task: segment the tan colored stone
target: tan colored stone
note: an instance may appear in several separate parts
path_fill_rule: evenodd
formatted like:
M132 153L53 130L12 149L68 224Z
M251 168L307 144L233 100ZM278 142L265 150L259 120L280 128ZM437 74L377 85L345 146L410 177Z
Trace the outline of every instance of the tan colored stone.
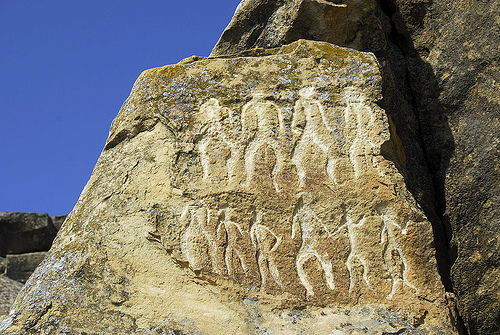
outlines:
M398 143L391 143L390 123L384 111L377 104L381 97L381 78L375 56L319 42L299 41L275 50L255 51L228 58L195 58L176 64L143 72L112 125L107 144L74 210L66 220L48 256L27 283L9 316L2 321L0 329L8 334L42 332L145 333L149 331L220 334L251 334L255 333L296 334L393 333L454 334L445 294L436 268L431 225L413 199L394 163L382 156L382 147L399 148Z

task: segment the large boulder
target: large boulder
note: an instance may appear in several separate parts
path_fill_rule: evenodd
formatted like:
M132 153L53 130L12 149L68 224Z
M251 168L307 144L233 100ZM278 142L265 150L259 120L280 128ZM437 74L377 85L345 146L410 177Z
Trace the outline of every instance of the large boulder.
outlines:
M379 65L373 55L327 44L302 40L277 49L249 51L232 57L210 58L191 58L177 64L143 72L114 122L104 150L74 210L69 214L46 260L34 272L19 295L8 317L1 322L0 329L5 334L72 333L198 333L219 334L292 333L315 334L371 333L414 334L456 334L451 306L437 270L431 224L408 190L398 167L404 167L404 151L388 116L379 105L382 89Z
M30 253L11 255L7 255L6 260L6 270L5 275L11 279L18 281L25 284L26 281L34 271L39 264L44 260L47 255L47 252L33 252L35 253Z
M454 289L458 297L460 313L471 334L490 334L500 329L500 283L497 279L500 271L499 214L500 189L499 160L500 116L498 51L500 1L431 1L413 0L365 1L345 0L342 7L337 1L305 0L285 1L247 0L242 2L211 55L229 54L256 47L277 47L301 38L325 41L374 53L381 64L385 84L383 105L398 129L408 160L408 186L433 223L438 259L444 283L449 290ZM452 270L447 255L451 256Z
M0 212L0 256L5 257L6 254L16 254L49 250L57 233L57 229L53 224L48 214L9 212Z

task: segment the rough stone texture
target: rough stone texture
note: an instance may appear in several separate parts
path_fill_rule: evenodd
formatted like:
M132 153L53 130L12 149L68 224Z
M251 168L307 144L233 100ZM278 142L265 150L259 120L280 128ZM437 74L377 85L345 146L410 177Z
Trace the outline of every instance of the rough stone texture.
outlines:
M52 223L50 218L47 214L29 213L5 212L0 212L0 256L5 257L6 254L14 254L41 251L46 251L50 249L53 240L57 233L57 230Z
M423 138L437 185L445 202L445 219L451 226L453 232L452 257L456 258L451 272L454 288L458 298L460 313L471 334L489 334L498 333L500 326L500 136L500 69L498 65L500 54L500 1L425 1L421 2L396 0L391 7L392 17L398 32L413 44L413 52L406 46L410 79L417 104ZM449 127L453 142L442 132L442 119ZM427 64L428 70L422 71L422 63Z
M477 1L453 0L439 1L417 0L345 1L346 7L331 6L320 1L305 0L287 1L247 0L242 2L211 55L218 55L232 53L255 47L276 47L300 38L326 41L366 51L374 52L382 66L385 85L383 106L394 121L407 155L407 185L433 224L438 259L444 284L451 291L450 264L447 256L448 242L453 234L450 253L453 266L451 271L453 286L459 300L460 313L471 334L490 334L500 330L500 274L499 155L500 122L499 93L498 42L500 38L500 1Z
M7 264L7 259L3 257L0 257L0 275L4 274L6 270Z
M448 237L439 215L440 209L434 193L434 187L420 133L420 125L414 107L414 101L408 81L406 56L394 40L392 23L376 0L348 0L332 5L335 1L296 0L292 1L245 0L238 7L233 18L210 55L217 56L241 52L247 49L277 47L301 38L326 42L363 51L373 52L381 65L383 76L383 98L382 105L392 119L400 137L406 156L399 169L405 178L409 188L433 225L438 264L443 281L447 289L451 291L451 284L449 280L450 264L448 253ZM442 137L446 140L447 126L440 122L436 122L436 127L442 126Z
M47 256L47 252L36 252L34 253L29 253L13 255L7 255L6 259L7 261L6 271L5 275L11 279L18 281L25 284L26 281L36 268L43 260Z
M23 284L13 280L1 274L0 273L0 322L1 320L1 316L8 314L11 306L14 302L16 297L21 289Z
M354 0L338 1L298 0L247 0L241 2L228 26L223 33L219 41L212 51L211 56L227 55L258 47L263 48L271 48L290 43L299 39L320 40L357 49L368 49L377 39L384 42L384 32L376 14L377 5L376 1L364 1Z
M51 220L53 224L56 228L57 230L61 230L60 229L65 220L67 216L68 215L65 215L61 216L53 216L52 215Z
M29 279L8 316L0 323L0 330L8 333L142 333L159 332L225 334L275 333L336 334L363 332L405 334L454 334L452 307L437 272L431 225L408 190L397 167L405 165L401 144L385 112L378 105L382 89L379 67L373 55L322 43L300 41L279 49L251 51L238 56L210 59L192 58L175 65L144 71L112 125L107 144L82 195L54 243L48 257Z

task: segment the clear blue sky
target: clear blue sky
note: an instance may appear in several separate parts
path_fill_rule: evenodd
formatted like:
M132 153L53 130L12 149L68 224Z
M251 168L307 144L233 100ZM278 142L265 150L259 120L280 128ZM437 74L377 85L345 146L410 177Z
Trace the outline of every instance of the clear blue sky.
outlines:
M207 56L230 20L240 0L84 0L0 0L0 211L46 212L50 215L64 215L71 211L88 179L105 143L111 122L128 96L135 80L144 69L175 63L192 55Z

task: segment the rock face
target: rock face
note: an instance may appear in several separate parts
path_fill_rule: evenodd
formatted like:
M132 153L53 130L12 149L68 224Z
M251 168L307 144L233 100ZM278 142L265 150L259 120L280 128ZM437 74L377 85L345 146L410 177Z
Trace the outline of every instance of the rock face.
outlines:
M12 279L20 282L25 284L26 281L40 263L44 260L47 255L47 252L37 252L33 253L29 253L13 255L7 255L6 260L6 276Z
M112 126L107 144L82 195L58 236L48 256L25 285L9 315L0 323L0 330L8 334L84 332L89 333L138 333L159 332L229 334L277 333L338 334L358 332L413 334L455 334L453 321L436 265L431 225L407 189L398 166L404 166L404 152L385 111L378 106L383 85L375 56L318 42L300 41L277 49L250 51L236 56L207 59L193 57L175 65L149 70L142 73Z
M408 159L407 170L408 187L433 223L438 260L444 282L449 290L454 289L459 299L460 313L471 335L496 333L500 327L500 283L497 279L500 266L499 223L499 124L500 114L498 57L500 1L428 1L412 0L364 1L346 0L343 7L323 1L302 0L286 1L246 0L241 3L232 20L211 55L229 54L256 47L275 47L303 38L330 42L364 51L373 51L381 64L384 81L383 106L396 125ZM448 252L453 263L453 269L447 257ZM450 248L448 243L453 235Z
M21 289L23 285L21 283L11 279L7 277L0 273L0 322L2 316L8 313L11 306L14 302L16 297Z
M5 257L6 254L18 254L23 253L49 250L58 231L47 214L7 212L0 212L0 256Z
M56 235L57 231L61 226L66 216L62 216L50 217L46 214L15 212L0 212L0 276L2 276L0 283L0 290L5 296L1 301L0 312L0 316L7 313L17 294L24 283L47 254Z
M392 17L395 25L405 38L412 41L415 51L408 52L409 74L416 100L424 141L434 175L445 205L444 220L450 224L453 234L451 257L455 260L451 271L454 288L458 298L460 313L471 334L489 334L498 333L500 326L500 201L500 76L498 43L500 39L500 1L475 2L457 1L418 2L397 0L392 4ZM444 119L450 130L452 142L444 136L439 119ZM422 63L433 71L422 71Z

